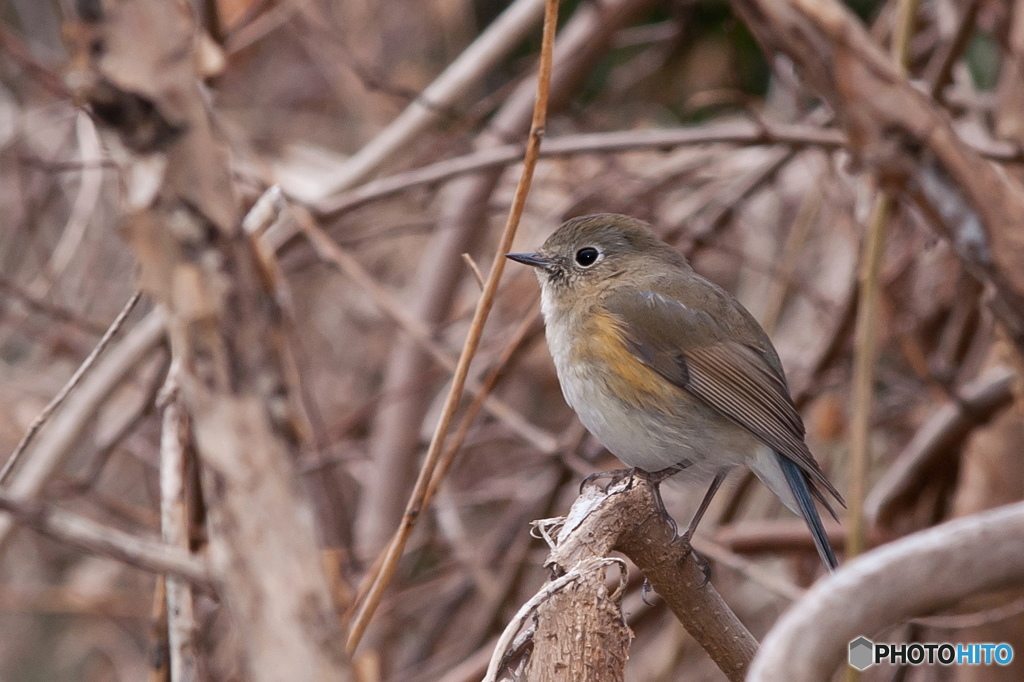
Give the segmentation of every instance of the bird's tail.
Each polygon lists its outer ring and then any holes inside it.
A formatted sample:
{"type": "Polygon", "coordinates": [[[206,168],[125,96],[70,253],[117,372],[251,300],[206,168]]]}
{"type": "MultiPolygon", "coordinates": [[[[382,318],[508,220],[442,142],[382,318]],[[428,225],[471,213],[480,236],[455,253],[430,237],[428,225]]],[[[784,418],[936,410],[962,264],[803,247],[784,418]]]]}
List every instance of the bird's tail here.
{"type": "Polygon", "coordinates": [[[776,455],[783,472],[795,499],[801,515],[805,521],[812,535],[815,546],[821,558],[830,571],[836,570],[838,563],[815,505],[812,497],[811,484],[806,475],[798,465],[784,456],[776,455]]]}

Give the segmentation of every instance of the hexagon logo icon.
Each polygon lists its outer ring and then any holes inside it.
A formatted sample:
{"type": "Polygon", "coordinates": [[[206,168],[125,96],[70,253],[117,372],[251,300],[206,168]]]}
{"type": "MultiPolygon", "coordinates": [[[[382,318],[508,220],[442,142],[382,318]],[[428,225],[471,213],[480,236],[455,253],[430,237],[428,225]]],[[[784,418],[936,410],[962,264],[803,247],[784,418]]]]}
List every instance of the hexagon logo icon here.
{"type": "Polygon", "coordinates": [[[872,641],[862,636],[852,640],[849,644],[849,664],[860,672],[873,665],[873,651],[874,645],[872,641]]]}

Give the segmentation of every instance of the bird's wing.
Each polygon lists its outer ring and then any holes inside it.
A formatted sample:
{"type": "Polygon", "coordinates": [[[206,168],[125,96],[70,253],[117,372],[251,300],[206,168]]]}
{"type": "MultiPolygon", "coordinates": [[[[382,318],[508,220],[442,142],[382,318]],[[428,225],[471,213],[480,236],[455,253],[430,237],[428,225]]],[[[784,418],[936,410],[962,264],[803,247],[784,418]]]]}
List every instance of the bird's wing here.
{"type": "Polygon", "coordinates": [[[667,380],[711,406],[748,431],[776,452],[797,464],[811,479],[826,489],[842,504],[842,497],[825,476],[804,442],[805,429],[782,377],[765,359],[764,350],[735,338],[705,312],[692,309],[673,299],[649,291],[622,289],[604,299],[608,310],[617,320],[626,346],[635,357],[667,380]]]}

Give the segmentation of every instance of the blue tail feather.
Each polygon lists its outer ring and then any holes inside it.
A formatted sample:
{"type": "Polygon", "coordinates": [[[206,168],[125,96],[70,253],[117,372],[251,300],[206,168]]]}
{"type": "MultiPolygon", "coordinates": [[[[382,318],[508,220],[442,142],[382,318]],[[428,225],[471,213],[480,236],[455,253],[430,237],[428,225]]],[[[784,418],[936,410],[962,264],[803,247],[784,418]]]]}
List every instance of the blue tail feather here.
{"type": "Polygon", "coordinates": [[[796,463],[783,456],[777,454],[782,469],[804,519],[811,533],[818,552],[826,566],[832,571],[837,567],[838,563],[813,500],[807,477],[796,463]]]}

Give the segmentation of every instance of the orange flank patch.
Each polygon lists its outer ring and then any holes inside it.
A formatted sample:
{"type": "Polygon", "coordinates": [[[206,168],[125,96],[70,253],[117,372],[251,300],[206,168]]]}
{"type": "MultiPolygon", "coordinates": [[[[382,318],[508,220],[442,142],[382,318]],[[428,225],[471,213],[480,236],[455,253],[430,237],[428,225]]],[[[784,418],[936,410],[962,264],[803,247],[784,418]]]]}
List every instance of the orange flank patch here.
{"type": "Polygon", "coordinates": [[[576,363],[586,357],[592,364],[603,364],[606,370],[599,373],[604,377],[607,391],[633,406],[669,410],[680,398],[680,390],[637,359],[626,347],[619,323],[610,315],[598,313],[591,316],[585,333],[579,336],[586,340],[576,346],[574,357],[576,363]]]}

